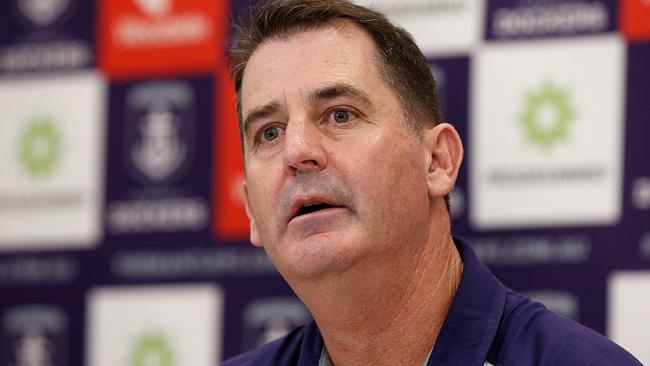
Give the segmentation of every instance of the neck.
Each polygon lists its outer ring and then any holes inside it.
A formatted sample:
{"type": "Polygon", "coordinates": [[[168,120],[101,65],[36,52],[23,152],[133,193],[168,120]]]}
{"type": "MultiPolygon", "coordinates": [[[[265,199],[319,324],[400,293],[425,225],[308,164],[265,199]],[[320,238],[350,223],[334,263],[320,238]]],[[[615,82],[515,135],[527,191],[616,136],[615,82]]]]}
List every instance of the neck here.
{"type": "Polygon", "coordinates": [[[334,278],[328,278],[294,289],[309,308],[320,330],[332,360],[337,366],[356,365],[392,365],[399,364],[420,365],[424,363],[439,334],[456,292],[462,271],[462,262],[447,228],[444,236],[438,235],[436,239],[430,233],[428,240],[410,255],[390,256],[400,258],[393,260],[384,258],[382,263],[372,265],[360,266],[334,278]]]}

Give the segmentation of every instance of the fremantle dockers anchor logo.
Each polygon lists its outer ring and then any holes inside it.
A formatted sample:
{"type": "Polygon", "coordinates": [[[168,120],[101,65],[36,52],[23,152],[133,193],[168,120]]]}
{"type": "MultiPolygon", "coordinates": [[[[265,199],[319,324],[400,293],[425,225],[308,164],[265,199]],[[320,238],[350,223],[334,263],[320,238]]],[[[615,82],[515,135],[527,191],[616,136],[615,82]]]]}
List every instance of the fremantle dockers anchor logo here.
{"type": "Polygon", "coordinates": [[[1,365],[30,366],[52,366],[67,365],[67,321],[62,311],[55,307],[44,305],[29,305],[16,307],[6,312],[3,317],[3,336],[0,345],[4,350],[1,365]]]}
{"type": "Polygon", "coordinates": [[[194,129],[194,95],[190,86],[182,82],[155,82],[140,85],[132,89],[127,95],[125,155],[126,164],[130,169],[131,175],[145,185],[170,185],[186,171],[193,155],[194,129]]]}
{"type": "Polygon", "coordinates": [[[243,347],[242,351],[246,351],[255,348],[285,335],[298,326],[303,325],[311,319],[309,313],[302,303],[294,298],[284,297],[273,297],[255,300],[246,307],[243,317],[243,347]]]}
{"type": "Polygon", "coordinates": [[[53,25],[58,20],[62,18],[64,14],[69,12],[69,11],[72,0],[17,0],[16,6],[18,13],[30,22],[30,23],[39,27],[47,27],[53,25]]]}

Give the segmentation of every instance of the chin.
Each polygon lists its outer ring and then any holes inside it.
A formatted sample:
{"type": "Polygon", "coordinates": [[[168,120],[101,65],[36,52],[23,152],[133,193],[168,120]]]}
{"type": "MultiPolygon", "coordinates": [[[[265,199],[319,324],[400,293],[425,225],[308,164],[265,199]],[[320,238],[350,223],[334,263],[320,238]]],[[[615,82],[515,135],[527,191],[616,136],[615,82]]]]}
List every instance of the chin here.
{"type": "Polygon", "coordinates": [[[360,255],[359,250],[358,242],[347,240],[337,235],[331,235],[331,233],[323,233],[312,235],[302,240],[287,244],[284,251],[280,256],[286,257],[281,260],[284,265],[276,266],[287,280],[295,279],[300,280],[317,280],[325,278],[329,275],[335,274],[339,274],[354,266],[358,260],[360,255]]]}

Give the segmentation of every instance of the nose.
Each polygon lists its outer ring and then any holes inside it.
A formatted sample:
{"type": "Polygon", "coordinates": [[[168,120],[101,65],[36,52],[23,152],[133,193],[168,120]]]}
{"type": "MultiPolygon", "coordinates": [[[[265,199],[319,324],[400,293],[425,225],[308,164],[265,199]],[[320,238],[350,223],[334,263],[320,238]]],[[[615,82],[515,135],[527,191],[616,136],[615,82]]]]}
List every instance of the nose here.
{"type": "Polygon", "coordinates": [[[304,119],[297,121],[290,121],[286,127],[285,136],[285,144],[283,154],[285,166],[291,170],[294,174],[312,171],[322,171],[327,165],[327,155],[323,145],[323,134],[314,123],[304,119]]]}

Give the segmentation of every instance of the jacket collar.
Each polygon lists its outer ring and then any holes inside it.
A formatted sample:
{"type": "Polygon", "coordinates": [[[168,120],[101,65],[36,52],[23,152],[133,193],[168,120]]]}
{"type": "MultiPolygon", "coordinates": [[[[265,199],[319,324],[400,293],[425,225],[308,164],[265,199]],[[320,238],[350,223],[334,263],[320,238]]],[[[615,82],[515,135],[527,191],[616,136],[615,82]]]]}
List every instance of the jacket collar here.
{"type": "MultiPolygon", "coordinates": [[[[506,298],[506,289],[491,273],[487,267],[479,260],[473,250],[463,239],[454,238],[455,244],[464,263],[464,267],[460,282],[449,312],[429,358],[427,366],[442,365],[483,365],[487,359],[489,350],[501,320],[506,298]]],[[[305,337],[301,345],[299,366],[312,366],[317,365],[324,345],[322,337],[315,323],[311,321],[305,328],[305,337]]]]}
{"type": "Polygon", "coordinates": [[[501,320],[506,298],[506,289],[491,273],[487,267],[479,260],[473,250],[463,239],[455,238],[455,244],[464,262],[464,266],[460,283],[448,314],[433,349],[428,365],[483,365],[487,358],[489,350],[501,320]]]}

